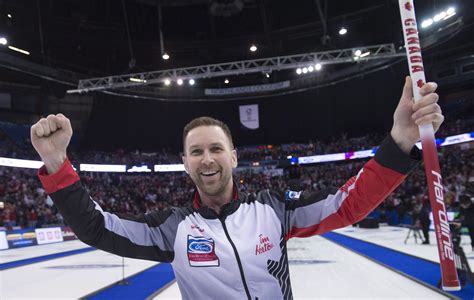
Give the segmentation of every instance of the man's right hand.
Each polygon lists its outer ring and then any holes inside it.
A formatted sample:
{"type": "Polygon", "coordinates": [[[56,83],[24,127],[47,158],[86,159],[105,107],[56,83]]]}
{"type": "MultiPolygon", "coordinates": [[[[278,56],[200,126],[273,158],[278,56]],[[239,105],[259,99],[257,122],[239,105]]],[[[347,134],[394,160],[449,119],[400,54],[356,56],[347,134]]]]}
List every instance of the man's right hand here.
{"type": "Polygon", "coordinates": [[[52,115],[52,114],[45,118],[41,119],[31,127],[31,139],[33,146],[40,156],[46,167],[49,174],[52,174],[58,171],[67,158],[67,154],[66,150],[72,136],[73,131],[69,119],[62,114],[52,115]]]}

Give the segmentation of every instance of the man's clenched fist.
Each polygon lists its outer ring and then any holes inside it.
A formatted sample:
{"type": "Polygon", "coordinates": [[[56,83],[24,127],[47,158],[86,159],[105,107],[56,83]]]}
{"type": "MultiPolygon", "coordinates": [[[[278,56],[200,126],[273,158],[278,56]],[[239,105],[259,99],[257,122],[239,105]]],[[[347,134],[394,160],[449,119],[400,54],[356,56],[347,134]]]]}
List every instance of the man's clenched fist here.
{"type": "Polygon", "coordinates": [[[66,150],[72,136],[72,128],[69,119],[62,114],[52,115],[52,114],[45,118],[41,119],[31,127],[31,139],[33,146],[40,156],[43,162],[44,162],[49,174],[55,173],[63,164],[67,157],[66,150]]]}

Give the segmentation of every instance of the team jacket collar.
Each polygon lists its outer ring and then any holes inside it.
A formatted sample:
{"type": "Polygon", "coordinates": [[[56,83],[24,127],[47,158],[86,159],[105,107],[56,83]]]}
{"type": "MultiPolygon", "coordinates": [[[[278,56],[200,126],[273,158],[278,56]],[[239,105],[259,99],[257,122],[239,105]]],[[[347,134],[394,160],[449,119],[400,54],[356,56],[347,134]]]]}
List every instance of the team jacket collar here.
{"type": "Polygon", "coordinates": [[[220,216],[212,209],[202,204],[197,188],[195,190],[192,197],[192,205],[193,209],[200,213],[204,218],[210,219],[221,218],[231,214],[237,210],[241,202],[240,200],[241,196],[238,191],[237,185],[234,181],[233,186],[233,194],[232,201],[224,205],[221,209],[220,216]]]}

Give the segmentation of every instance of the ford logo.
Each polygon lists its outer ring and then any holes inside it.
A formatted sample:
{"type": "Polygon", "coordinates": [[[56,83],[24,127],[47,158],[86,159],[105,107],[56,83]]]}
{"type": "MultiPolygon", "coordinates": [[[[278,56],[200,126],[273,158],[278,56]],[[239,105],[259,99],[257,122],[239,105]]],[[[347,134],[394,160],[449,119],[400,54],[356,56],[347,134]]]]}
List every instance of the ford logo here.
{"type": "Polygon", "coordinates": [[[189,249],[192,251],[199,252],[210,253],[212,250],[211,246],[209,244],[201,242],[191,242],[189,245],[189,249]]]}

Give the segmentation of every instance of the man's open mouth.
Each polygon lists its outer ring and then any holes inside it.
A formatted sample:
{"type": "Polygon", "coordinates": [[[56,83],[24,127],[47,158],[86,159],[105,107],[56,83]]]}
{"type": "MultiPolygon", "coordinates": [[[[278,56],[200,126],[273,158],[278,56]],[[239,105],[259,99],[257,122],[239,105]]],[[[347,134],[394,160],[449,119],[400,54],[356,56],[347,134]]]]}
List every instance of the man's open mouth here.
{"type": "Polygon", "coordinates": [[[203,176],[210,177],[215,175],[220,172],[218,171],[204,171],[206,172],[201,172],[199,173],[203,176]]]}

